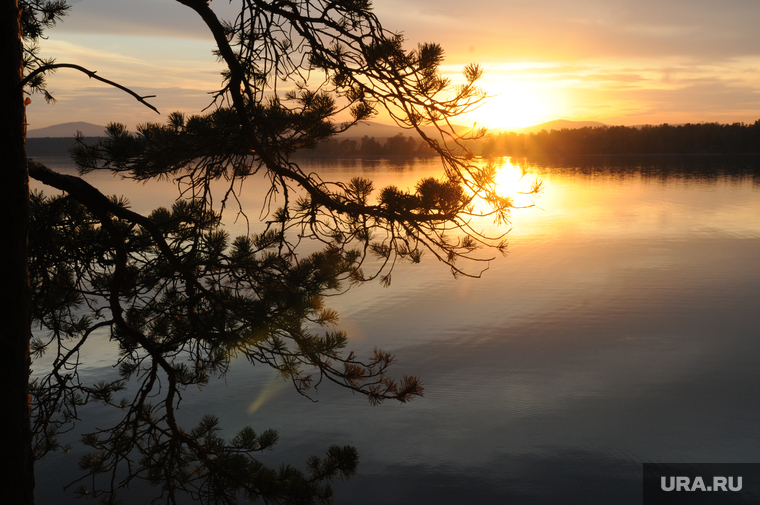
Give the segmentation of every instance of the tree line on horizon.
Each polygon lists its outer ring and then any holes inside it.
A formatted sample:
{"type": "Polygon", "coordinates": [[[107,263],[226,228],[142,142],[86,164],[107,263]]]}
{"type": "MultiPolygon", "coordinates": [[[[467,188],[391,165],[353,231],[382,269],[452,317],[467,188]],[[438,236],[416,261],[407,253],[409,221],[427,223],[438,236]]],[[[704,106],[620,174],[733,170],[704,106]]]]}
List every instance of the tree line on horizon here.
{"type": "MultiPolygon", "coordinates": [[[[486,157],[494,156],[632,154],[735,154],[760,153],[760,119],[753,124],[741,123],[726,124],[714,123],[701,123],[678,125],[648,125],[641,127],[619,126],[585,127],[576,129],[546,130],[527,134],[511,132],[498,133],[464,143],[474,154],[486,157]]],[[[435,156],[436,152],[424,143],[418,143],[411,137],[398,134],[385,140],[367,136],[360,139],[327,139],[311,149],[298,153],[303,156],[360,157],[369,156],[435,156]]]]}
{"type": "Polygon", "coordinates": [[[728,124],[706,123],[675,125],[664,124],[656,126],[631,127],[625,126],[586,127],[578,129],[545,130],[529,134],[503,133],[480,140],[470,147],[482,156],[507,155],[579,155],[602,154],[725,154],[760,153],[760,119],[753,124],[739,123],[728,124]]]}

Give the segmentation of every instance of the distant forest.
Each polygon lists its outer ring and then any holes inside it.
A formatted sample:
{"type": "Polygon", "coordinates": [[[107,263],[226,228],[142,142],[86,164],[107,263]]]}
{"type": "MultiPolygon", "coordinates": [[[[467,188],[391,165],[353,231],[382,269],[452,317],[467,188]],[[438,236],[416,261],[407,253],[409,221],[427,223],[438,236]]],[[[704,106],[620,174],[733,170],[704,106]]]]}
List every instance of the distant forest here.
{"type": "Polygon", "coordinates": [[[411,156],[423,157],[436,155],[435,151],[422,141],[400,133],[395,136],[379,140],[365,135],[361,138],[332,138],[321,142],[315,148],[298,152],[302,156],[362,157],[411,156]]]}
{"type": "MultiPolygon", "coordinates": [[[[26,139],[26,147],[28,156],[32,157],[57,156],[69,156],[69,150],[77,143],[73,136],[67,137],[34,137],[26,139]]],[[[88,145],[97,143],[100,137],[84,137],[83,142],[88,145]]]]}
{"type": "Polygon", "coordinates": [[[753,124],[736,123],[732,124],[704,123],[672,126],[667,124],[656,126],[630,127],[622,126],[587,127],[578,129],[546,130],[531,134],[501,133],[478,141],[472,148],[478,154],[485,156],[536,155],[647,154],[733,154],[760,153],[760,119],[753,124]]]}
{"type": "MultiPolygon", "coordinates": [[[[545,130],[536,133],[520,134],[514,132],[494,134],[479,140],[468,142],[467,146],[476,154],[486,156],[562,155],[627,154],[735,154],[760,153],[760,119],[753,124],[738,123],[730,124],[707,123],[634,127],[618,126],[586,127],[577,129],[545,130]]],[[[298,153],[303,156],[366,157],[405,156],[434,156],[435,152],[422,142],[411,137],[399,134],[393,137],[379,140],[366,136],[360,139],[330,139],[319,144],[316,148],[298,153]]]]}

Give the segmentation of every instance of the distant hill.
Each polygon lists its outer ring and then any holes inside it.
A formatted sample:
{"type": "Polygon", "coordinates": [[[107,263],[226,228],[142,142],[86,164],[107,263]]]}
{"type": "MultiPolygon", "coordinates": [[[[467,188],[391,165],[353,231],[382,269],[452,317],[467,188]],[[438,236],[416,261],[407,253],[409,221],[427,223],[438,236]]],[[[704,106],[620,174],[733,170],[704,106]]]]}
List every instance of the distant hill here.
{"type": "Polygon", "coordinates": [[[545,130],[549,131],[553,130],[572,129],[578,129],[588,127],[600,127],[607,126],[603,123],[594,121],[575,121],[559,119],[532,126],[522,128],[504,129],[508,131],[514,131],[517,133],[523,133],[527,134],[540,132],[541,130],[545,130]]]}
{"type": "Polygon", "coordinates": [[[85,122],[70,122],[66,123],[58,124],[43,128],[27,130],[27,138],[42,138],[46,137],[55,138],[60,138],[64,137],[73,138],[76,134],[80,130],[85,137],[99,137],[105,135],[105,126],[97,125],[85,122]]]}

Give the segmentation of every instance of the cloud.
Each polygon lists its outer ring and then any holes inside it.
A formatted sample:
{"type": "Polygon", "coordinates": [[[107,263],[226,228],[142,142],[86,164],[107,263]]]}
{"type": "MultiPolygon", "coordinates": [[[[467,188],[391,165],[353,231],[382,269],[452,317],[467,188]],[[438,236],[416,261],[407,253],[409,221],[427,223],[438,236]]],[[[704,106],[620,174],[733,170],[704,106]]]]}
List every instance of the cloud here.
{"type": "Polygon", "coordinates": [[[644,89],[631,92],[631,98],[648,104],[662,113],[673,113],[685,111],[689,111],[693,121],[725,121],[731,117],[748,122],[760,118],[760,92],[756,87],[752,87],[739,83],[711,78],[689,80],[677,89],[644,89]]]}
{"type": "MultiPolygon", "coordinates": [[[[697,60],[719,60],[751,55],[760,55],[760,11],[755,0],[620,0],[612,3],[607,0],[469,0],[466,5],[454,0],[387,0],[375,3],[375,10],[386,28],[404,33],[411,44],[423,41],[441,42],[451,59],[457,62],[467,62],[474,58],[483,62],[494,57],[527,60],[582,60],[591,58],[620,56],[649,58],[675,56],[697,60]]],[[[156,2],[152,0],[81,0],[74,3],[70,15],[54,30],[68,33],[113,34],[211,40],[208,30],[192,10],[176,2],[156,2]]],[[[239,4],[217,0],[210,5],[223,18],[232,19],[239,4]]]]}
{"type": "MultiPolygon", "coordinates": [[[[53,57],[59,62],[75,62],[92,70],[98,71],[99,75],[114,80],[120,79],[124,85],[164,86],[169,85],[212,87],[219,83],[222,67],[211,53],[212,45],[204,41],[166,40],[147,37],[133,37],[116,35],[106,38],[84,33],[62,40],[51,39],[45,42],[43,47],[46,55],[53,57]]],[[[82,75],[60,70],[53,79],[60,79],[81,81],[82,75]]]]}
{"type": "Polygon", "coordinates": [[[470,0],[464,9],[461,3],[450,0],[419,0],[413,4],[392,0],[377,6],[381,19],[391,28],[404,31],[411,40],[439,40],[456,60],[469,61],[473,56],[481,60],[497,56],[526,60],[582,60],[591,58],[619,56],[645,58],[677,56],[697,60],[717,60],[760,54],[760,10],[754,0],[728,0],[724,2],[701,0],[622,0],[615,2],[604,0],[537,0],[530,2],[514,0],[470,0]]]}
{"type": "Polygon", "coordinates": [[[579,77],[580,80],[587,81],[604,83],[611,82],[617,84],[624,84],[637,83],[650,80],[638,73],[591,73],[593,74],[583,75],[579,77]]]}
{"type": "MultiPolygon", "coordinates": [[[[131,0],[127,2],[118,0],[80,0],[75,2],[67,17],[54,30],[69,33],[83,33],[113,35],[138,35],[168,38],[172,37],[187,38],[212,39],[208,29],[197,14],[179,2],[147,0],[131,0]]],[[[232,18],[238,5],[223,1],[217,1],[211,5],[218,14],[225,19],[232,18]]]]}
{"type": "MultiPolygon", "coordinates": [[[[58,63],[75,63],[95,72],[100,76],[124,85],[142,95],[157,95],[147,101],[159,108],[163,116],[175,110],[196,113],[208,105],[211,99],[208,93],[220,88],[222,67],[211,53],[212,45],[206,41],[190,39],[169,39],[141,36],[112,35],[107,37],[89,33],[66,34],[56,38],[52,31],[50,39],[43,42],[44,55],[54,57],[58,63]]],[[[111,121],[124,122],[132,126],[138,123],[164,120],[125,93],[102,83],[90,79],[83,73],[70,69],[60,69],[47,77],[48,87],[57,100],[55,105],[46,105],[40,96],[33,96],[28,113],[30,123],[36,128],[69,121],[83,120],[104,125],[111,121]]]]}
{"type": "Polygon", "coordinates": [[[565,88],[564,93],[570,117],[592,117],[609,124],[648,124],[702,122],[753,122],[760,117],[760,91],[757,86],[738,80],[709,77],[680,79],[665,86],[607,87],[581,85],[565,88]]]}

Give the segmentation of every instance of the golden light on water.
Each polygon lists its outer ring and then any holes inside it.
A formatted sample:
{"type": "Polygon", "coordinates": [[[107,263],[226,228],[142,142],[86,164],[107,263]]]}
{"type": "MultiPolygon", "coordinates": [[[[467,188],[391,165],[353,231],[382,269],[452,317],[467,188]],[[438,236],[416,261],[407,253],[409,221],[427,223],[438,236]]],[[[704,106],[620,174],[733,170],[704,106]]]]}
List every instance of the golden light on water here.
{"type": "MultiPolygon", "coordinates": [[[[510,199],[514,210],[524,209],[535,206],[536,200],[542,196],[544,185],[540,178],[524,169],[517,163],[512,161],[510,157],[483,159],[484,167],[493,173],[494,186],[492,188],[499,196],[510,199]],[[535,191],[537,184],[541,189],[535,191]]],[[[485,216],[489,216],[493,208],[482,198],[476,197],[473,202],[473,213],[485,216]]],[[[491,230],[492,233],[500,234],[506,231],[494,228],[492,223],[483,222],[482,225],[491,230]]]]}
{"type": "Polygon", "coordinates": [[[520,207],[529,206],[533,204],[530,193],[537,179],[529,174],[516,164],[513,164],[509,157],[504,157],[497,161],[495,180],[497,190],[501,196],[508,197],[512,199],[516,207],[520,207]]]}
{"type": "Polygon", "coordinates": [[[500,194],[507,197],[514,198],[516,193],[520,192],[523,188],[524,184],[524,172],[518,167],[513,165],[509,158],[502,158],[496,170],[496,174],[495,181],[500,194]]]}

